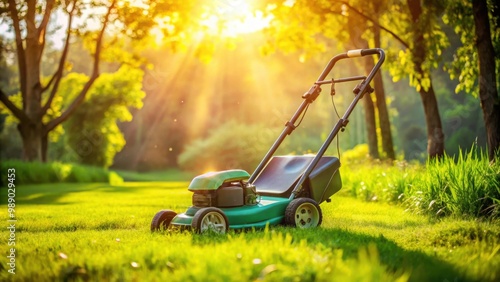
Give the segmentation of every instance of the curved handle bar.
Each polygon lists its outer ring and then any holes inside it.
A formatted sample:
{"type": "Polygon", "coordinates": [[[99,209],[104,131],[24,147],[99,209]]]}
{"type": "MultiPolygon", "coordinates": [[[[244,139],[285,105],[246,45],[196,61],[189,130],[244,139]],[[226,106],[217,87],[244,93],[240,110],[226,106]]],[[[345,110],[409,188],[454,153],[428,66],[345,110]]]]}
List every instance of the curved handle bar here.
{"type": "Polygon", "coordinates": [[[329,74],[336,62],[343,59],[352,58],[370,55],[374,55],[379,54],[379,59],[377,63],[368,76],[366,80],[370,82],[375,74],[381,66],[385,59],[385,53],[382,49],[378,48],[371,49],[363,49],[351,50],[333,57],[329,62],[319,77],[317,81],[321,81],[325,79],[325,77],[329,74]]]}
{"type": "Polygon", "coordinates": [[[351,50],[346,53],[348,57],[352,58],[353,57],[357,57],[369,55],[373,55],[383,53],[383,50],[378,48],[374,48],[376,49],[363,49],[351,50]]]}

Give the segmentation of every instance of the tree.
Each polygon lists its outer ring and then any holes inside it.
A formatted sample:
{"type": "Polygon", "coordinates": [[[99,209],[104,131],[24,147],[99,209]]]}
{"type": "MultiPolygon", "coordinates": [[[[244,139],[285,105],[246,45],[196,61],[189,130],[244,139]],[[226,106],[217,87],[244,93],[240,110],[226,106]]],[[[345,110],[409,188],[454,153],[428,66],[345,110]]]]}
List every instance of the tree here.
{"type": "MultiPolygon", "coordinates": [[[[486,0],[472,0],[476,39],[475,43],[478,54],[479,64],[479,92],[485,125],[487,132],[487,139],[489,151],[489,156],[490,160],[494,160],[496,156],[500,155],[500,101],[497,88],[496,63],[495,51],[493,47],[489,19],[488,10],[486,0]]],[[[497,33],[500,26],[496,26],[497,33]]],[[[498,12],[498,2],[496,8],[498,12]]]]}
{"type": "MultiPolygon", "coordinates": [[[[375,108],[371,93],[365,95],[362,99],[363,107],[364,107],[366,131],[369,151],[370,156],[375,159],[379,159],[380,155],[378,149],[378,142],[376,126],[375,108]]],[[[369,48],[367,40],[362,37],[362,36],[366,27],[366,21],[361,22],[357,21],[359,19],[350,15],[347,18],[347,29],[349,34],[350,42],[353,47],[349,49],[365,49],[369,48]]],[[[374,66],[373,59],[368,57],[364,59],[364,64],[365,70],[369,73],[374,66]]]]}
{"type": "MultiPolygon", "coordinates": [[[[318,43],[318,38],[326,38],[331,42],[343,45],[342,49],[349,48],[369,48],[370,43],[366,38],[366,30],[369,30],[367,20],[352,13],[346,16],[344,2],[318,1],[295,1],[292,5],[286,2],[282,3],[272,12],[275,16],[270,33],[276,46],[281,49],[290,49],[289,45],[294,45],[306,54],[323,50],[318,43]]],[[[375,106],[377,106],[379,122],[382,129],[382,146],[386,156],[391,159],[395,158],[390,129],[390,123],[381,76],[377,76],[374,83],[377,100],[375,105],[371,96],[367,94],[362,101],[365,114],[365,121],[370,157],[379,158],[377,134],[376,129],[376,117],[375,106]]],[[[374,58],[366,58],[364,68],[371,70],[374,65],[374,58]]]]}
{"type": "MultiPolygon", "coordinates": [[[[394,147],[392,137],[390,120],[387,108],[386,97],[381,72],[378,72],[374,78],[373,82],[376,101],[376,106],[381,134],[381,139],[382,149],[388,159],[395,159],[394,147]]],[[[353,9],[353,13],[349,13],[347,17],[352,21],[354,17],[357,21],[357,24],[349,23],[348,25],[351,41],[355,40],[358,44],[355,44],[356,48],[365,49],[370,47],[369,41],[362,36],[368,32],[372,38],[373,49],[381,46],[380,30],[380,26],[376,24],[369,25],[370,21],[367,21],[364,17],[360,17],[358,11],[347,3],[343,4],[353,9]]],[[[377,18],[381,16],[386,3],[383,1],[373,1],[361,6],[371,11],[372,17],[377,18]]],[[[375,66],[374,57],[367,57],[365,60],[365,68],[368,72],[375,66]]],[[[374,134],[374,137],[377,138],[376,130],[374,133],[369,132],[369,134],[374,134]]],[[[372,121],[376,121],[374,117],[372,121]]]]}
{"type": "Polygon", "coordinates": [[[422,4],[421,0],[407,0],[407,4],[410,11],[411,18],[411,24],[415,27],[412,36],[411,56],[413,63],[413,67],[414,71],[413,76],[422,100],[426,119],[428,144],[427,150],[430,158],[441,157],[444,155],[444,135],[436,97],[430,75],[430,68],[426,68],[426,61],[433,56],[428,45],[430,40],[425,38],[430,36],[429,29],[435,26],[433,11],[430,9],[432,5],[425,10],[422,4]]]}
{"type": "Polygon", "coordinates": [[[18,128],[23,141],[23,160],[45,160],[48,140],[48,133],[70,116],[83,101],[88,91],[99,74],[99,63],[104,33],[109,22],[110,15],[114,8],[116,1],[111,2],[102,21],[102,26],[96,39],[93,68],[92,74],[80,93],[65,111],[58,117],[47,123],[42,123],[42,118],[50,107],[55,96],[62,76],[66,57],[72,32],[72,21],[79,9],[76,1],[70,2],[64,7],[68,15],[68,30],[64,50],[57,70],[46,85],[42,85],[40,69],[41,57],[45,46],[46,36],[49,21],[56,4],[54,0],[48,1],[43,8],[34,1],[18,4],[13,0],[9,0],[7,9],[14,30],[16,45],[16,51],[20,81],[20,90],[22,97],[22,109],[16,107],[2,90],[0,90],[0,99],[19,121],[18,128]],[[50,90],[49,97],[42,104],[42,94],[50,90]],[[39,21],[37,11],[43,10],[39,21]]]}
{"type": "MultiPolygon", "coordinates": [[[[444,8],[441,3],[427,1],[424,6],[421,0],[407,0],[405,4],[389,1],[387,5],[389,13],[379,16],[379,19],[372,17],[372,13],[365,12],[343,0],[344,5],[361,16],[374,24],[375,30],[379,29],[387,33],[404,47],[405,51],[399,51],[397,56],[390,56],[389,62],[394,81],[404,76],[408,76],[410,80],[410,85],[414,86],[419,93],[423,104],[427,128],[427,153],[430,158],[444,156],[444,136],[436,97],[433,86],[430,71],[438,66],[438,58],[443,48],[447,46],[447,38],[441,30],[437,21],[444,8]],[[392,29],[387,28],[384,22],[391,23],[392,29]]],[[[395,50],[388,43],[387,50],[395,50]]],[[[381,3],[374,5],[380,7],[381,3]]]]}
{"type": "Polygon", "coordinates": [[[459,81],[456,91],[462,90],[475,96],[479,95],[487,137],[489,160],[494,161],[496,156],[500,156],[500,101],[498,93],[498,87],[499,79],[497,74],[500,67],[500,61],[498,55],[500,51],[500,5],[494,1],[478,0],[470,1],[453,0],[448,7],[445,22],[453,26],[459,35],[463,45],[456,52],[455,60],[448,69],[452,78],[458,77],[459,81]]]}
{"type": "MultiPolygon", "coordinates": [[[[146,94],[141,90],[142,84],[143,71],[124,65],[116,73],[103,73],[96,81],[85,101],[64,124],[65,139],[69,146],[76,154],[80,163],[105,167],[109,167],[113,162],[114,156],[125,146],[125,140],[117,125],[117,122],[131,121],[132,117],[129,108],[142,108],[142,100],[146,94]]],[[[74,89],[79,89],[89,78],[83,74],[71,73],[64,78],[61,84],[61,90],[65,90],[65,98],[75,96],[74,89]]]]}
{"type": "Polygon", "coordinates": [[[133,1],[104,0],[100,1],[87,1],[73,0],[63,1],[47,0],[44,4],[31,0],[19,3],[14,0],[0,3],[0,15],[1,19],[10,23],[16,47],[15,52],[19,75],[19,89],[22,99],[22,107],[16,106],[4,90],[0,88],[0,100],[18,120],[18,130],[22,138],[23,148],[23,159],[30,161],[35,160],[46,160],[49,133],[62,123],[67,120],[84,101],[87,94],[100,74],[101,53],[106,49],[112,48],[113,40],[105,41],[105,35],[112,35],[114,40],[121,36],[136,39],[140,39],[148,35],[147,31],[156,24],[156,17],[172,15],[164,20],[169,27],[163,31],[169,35],[178,33],[180,29],[176,28],[184,20],[189,20],[189,14],[180,15],[175,12],[184,9],[192,9],[193,1],[172,2],[168,1],[139,3],[137,6],[133,1]],[[67,58],[72,38],[76,35],[84,36],[92,54],[92,69],[87,81],[68,105],[59,115],[47,121],[43,121],[58,94],[59,85],[65,73],[67,58]],[[43,78],[46,74],[42,74],[42,56],[46,47],[47,37],[51,31],[49,23],[56,17],[63,15],[67,16],[67,23],[65,27],[66,34],[56,70],[45,83],[43,78]],[[95,23],[97,28],[86,27],[86,23],[95,23]],[[78,25],[77,20],[84,23],[78,25]],[[110,32],[110,27],[114,29],[110,32]]]}
{"type": "MultiPolygon", "coordinates": [[[[395,155],[389,115],[387,107],[384,83],[382,77],[382,72],[378,72],[374,78],[374,87],[376,98],[376,103],[378,111],[378,116],[380,125],[383,151],[388,159],[394,160],[396,156],[395,155]]],[[[379,25],[374,24],[372,27],[374,45],[372,46],[377,47],[382,46],[381,39],[381,29],[379,25]]],[[[373,6],[374,16],[379,17],[382,15],[386,8],[384,4],[385,1],[374,1],[373,6]]],[[[374,63],[373,58],[370,58],[368,67],[373,69],[374,63]]]]}

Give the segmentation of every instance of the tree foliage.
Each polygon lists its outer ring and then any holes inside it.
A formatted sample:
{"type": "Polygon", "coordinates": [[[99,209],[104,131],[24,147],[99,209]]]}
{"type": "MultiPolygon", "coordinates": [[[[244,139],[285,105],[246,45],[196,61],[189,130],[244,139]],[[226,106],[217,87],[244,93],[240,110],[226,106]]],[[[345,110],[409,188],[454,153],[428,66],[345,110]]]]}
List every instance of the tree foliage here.
{"type": "MultiPolygon", "coordinates": [[[[79,162],[86,164],[107,167],[111,165],[115,155],[125,146],[125,140],[117,124],[119,122],[127,122],[133,120],[129,108],[142,108],[142,100],[146,94],[141,90],[143,72],[123,65],[116,73],[104,73],[99,77],[90,91],[86,99],[64,125],[64,129],[67,135],[67,143],[77,154],[79,162]]],[[[65,77],[60,89],[64,92],[63,97],[71,97],[77,95],[74,89],[79,89],[84,82],[89,78],[84,75],[73,73],[65,77]]]]}
{"type": "MultiPolygon", "coordinates": [[[[459,37],[462,44],[456,51],[452,61],[446,64],[446,70],[450,73],[450,77],[459,81],[455,89],[456,92],[463,92],[471,94],[477,98],[479,93],[478,80],[479,72],[478,67],[478,54],[474,44],[475,40],[474,23],[472,5],[471,1],[457,0],[450,0],[447,8],[446,13],[443,17],[444,22],[452,27],[454,31],[459,37]]],[[[498,60],[498,54],[500,54],[500,5],[494,1],[488,1],[490,9],[491,28],[492,42],[497,56],[496,65],[497,73],[500,73],[500,60],[498,60]]],[[[500,85],[500,77],[497,76],[497,85],[500,85]]]]}
{"type": "Polygon", "coordinates": [[[486,131],[490,160],[494,161],[500,154],[500,104],[499,91],[500,79],[498,75],[500,71],[500,6],[497,2],[484,0],[467,1],[452,0],[449,6],[444,20],[453,27],[463,44],[457,51],[453,61],[448,66],[448,70],[452,78],[458,78],[457,92],[462,90],[480,97],[486,131]]]}
{"type": "Polygon", "coordinates": [[[398,35],[398,41],[406,48],[402,49],[400,47],[390,48],[390,58],[388,62],[390,66],[390,70],[393,80],[397,81],[404,77],[408,77],[411,86],[415,87],[418,92],[422,89],[427,90],[431,87],[431,71],[438,68],[440,60],[443,50],[449,46],[448,38],[442,29],[440,22],[440,17],[444,11],[444,7],[442,1],[423,1],[419,15],[412,15],[417,12],[409,9],[410,2],[422,2],[421,1],[408,1],[408,5],[402,3],[394,3],[391,7],[392,13],[386,13],[384,16],[384,22],[388,25],[392,22],[398,23],[391,26],[391,30],[398,35]],[[416,52],[417,46],[425,51],[416,52]],[[410,19],[414,16],[418,18],[414,20],[410,19]],[[421,38],[421,40],[416,40],[416,38],[421,38]]]}

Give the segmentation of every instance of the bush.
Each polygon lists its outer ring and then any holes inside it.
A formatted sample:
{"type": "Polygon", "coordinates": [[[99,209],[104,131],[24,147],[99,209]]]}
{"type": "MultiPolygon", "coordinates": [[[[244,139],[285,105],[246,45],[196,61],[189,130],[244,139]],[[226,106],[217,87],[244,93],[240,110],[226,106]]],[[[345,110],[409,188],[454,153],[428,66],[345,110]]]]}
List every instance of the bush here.
{"type": "Polygon", "coordinates": [[[263,125],[257,124],[249,125],[241,124],[231,121],[213,130],[206,139],[199,139],[186,146],[183,152],[179,155],[178,164],[182,169],[197,172],[213,171],[229,169],[243,169],[251,173],[259,163],[273,143],[277,131],[267,128],[263,125]]]}
{"type": "Polygon", "coordinates": [[[371,160],[371,159],[369,155],[369,149],[367,144],[358,144],[353,148],[349,150],[348,150],[341,154],[342,162],[343,164],[354,165],[362,163],[364,163],[371,160]]]}
{"type": "MultiPolygon", "coordinates": [[[[72,182],[107,182],[113,184],[119,183],[123,181],[123,179],[115,173],[103,168],[88,166],[73,164],[68,164],[57,162],[50,163],[32,162],[25,162],[17,160],[10,160],[2,162],[1,171],[7,171],[7,169],[14,168],[16,177],[15,180],[15,184],[39,184],[43,183],[72,182]]],[[[6,175],[4,175],[1,183],[6,183],[6,175]]]]}
{"type": "MultiPolygon", "coordinates": [[[[73,156],[77,158],[79,163],[96,166],[109,167],[113,162],[114,157],[125,145],[125,139],[117,124],[119,122],[127,122],[132,120],[131,107],[140,109],[142,105],[142,100],[145,94],[141,89],[142,85],[143,71],[124,65],[114,73],[103,73],[95,82],[84,101],[64,124],[64,129],[67,135],[64,142],[75,152],[73,156]]],[[[88,79],[84,74],[71,73],[62,80],[62,89],[67,98],[76,95],[75,91],[81,87],[88,79]]],[[[87,176],[80,175],[76,178],[87,176]]]]}

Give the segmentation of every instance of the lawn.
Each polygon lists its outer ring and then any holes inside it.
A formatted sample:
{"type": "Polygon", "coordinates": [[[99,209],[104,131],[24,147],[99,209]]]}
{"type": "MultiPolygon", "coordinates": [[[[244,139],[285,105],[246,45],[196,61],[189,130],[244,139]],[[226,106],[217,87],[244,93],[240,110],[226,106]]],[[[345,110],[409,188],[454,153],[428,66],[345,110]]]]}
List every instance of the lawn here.
{"type": "MultiPolygon", "coordinates": [[[[11,232],[4,227],[1,232],[2,252],[0,279],[4,281],[102,280],[149,281],[237,281],[260,280],[283,281],[407,281],[498,281],[500,277],[500,225],[498,221],[474,221],[447,219],[437,220],[405,212],[401,207],[382,203],[370,203],[349,197],[344,191],[332,198],[332,202],[321,205],[324,215],[322,227],[312,230],[301,230],[285,227],[273,227],[263,230],[234,232],[224,235],[195,235],[188,232],[173,232],[151,233],[148,228],[152,217],[158,210],[167,208],[182,212],[190,205],[191,193],[186,189],[187,182],[127,182],[117,186],[102,183],[82,184],[47,184],[18,186],[16,192],[16,229],[15,233],[16,265],[15,274],[10,274],[6,256],[11,247],[6,245],[11,232]]],[[[7,189],[0,188],[3,211],[0,215],[7,227],[7,189]]]]}

